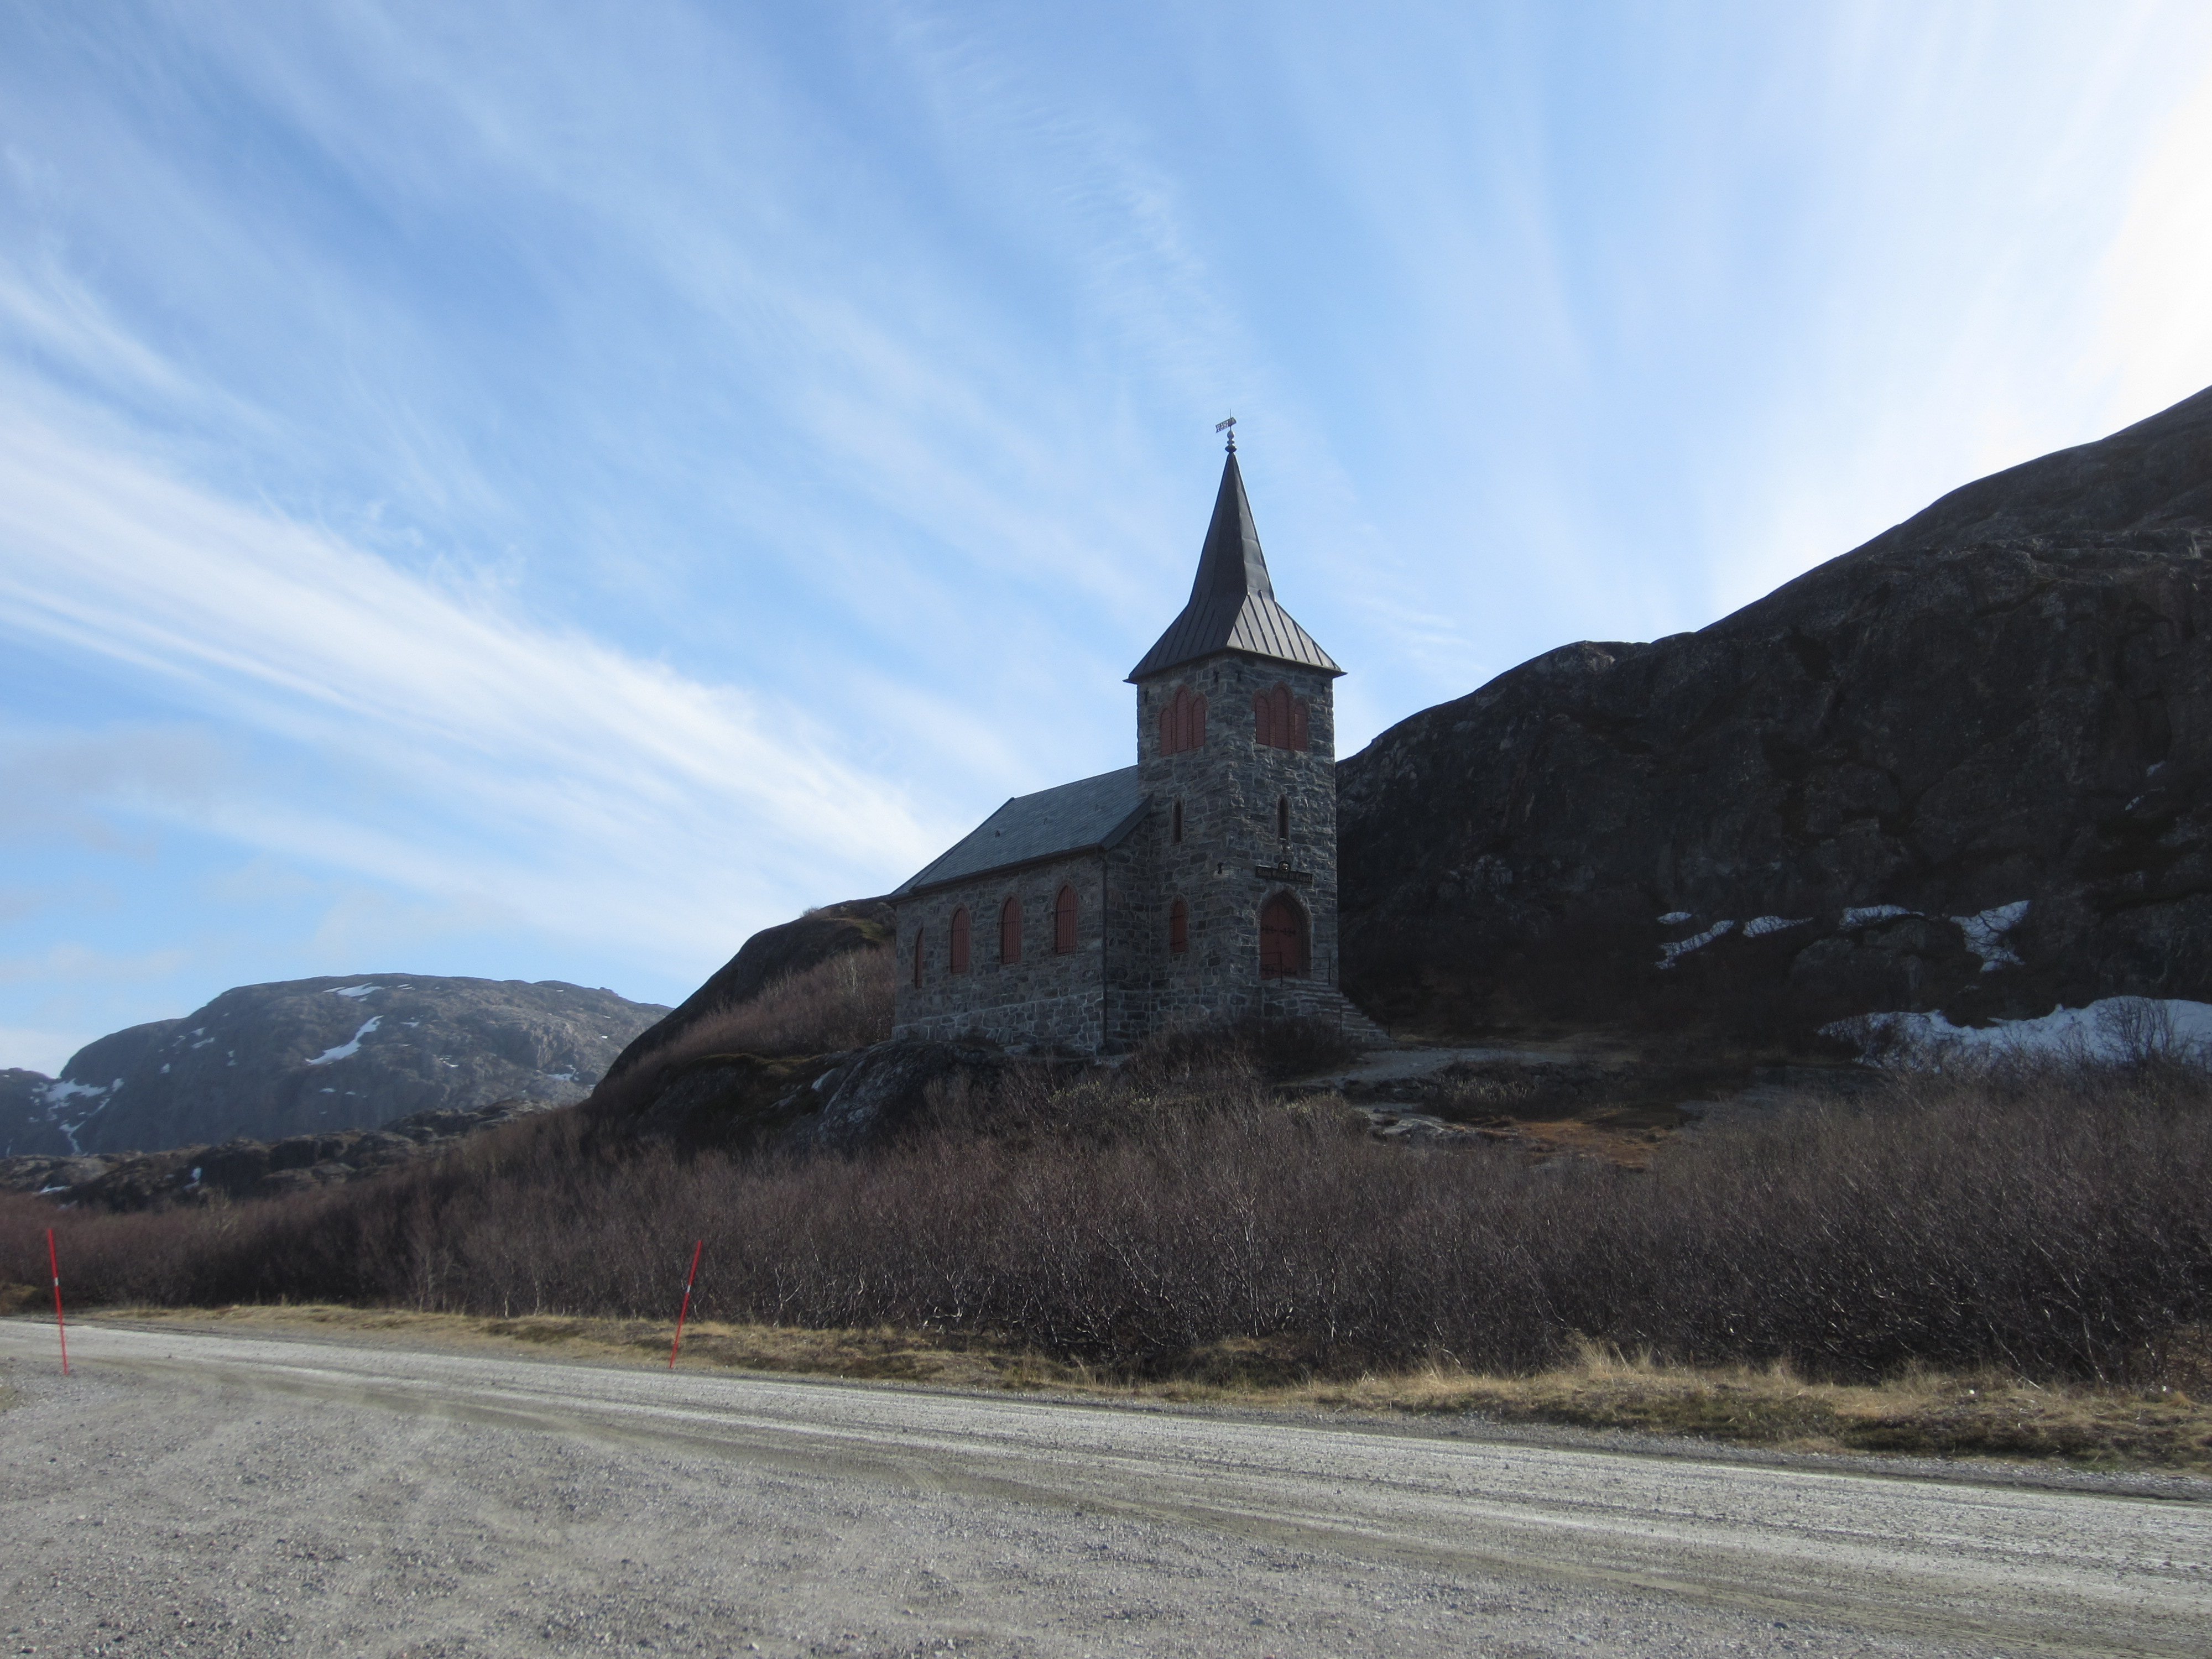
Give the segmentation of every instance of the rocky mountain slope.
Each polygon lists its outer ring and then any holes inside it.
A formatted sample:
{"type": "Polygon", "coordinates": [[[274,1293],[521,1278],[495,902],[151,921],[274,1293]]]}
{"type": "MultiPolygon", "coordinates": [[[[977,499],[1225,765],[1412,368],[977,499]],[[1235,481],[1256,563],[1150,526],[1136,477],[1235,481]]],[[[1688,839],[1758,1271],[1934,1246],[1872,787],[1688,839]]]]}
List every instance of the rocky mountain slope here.
{"type": "Polygon", "coordinates": [[[1339,769],[1346,988],[1383,1017],[1436,1028],[1553,1022],[1713,1022],[1767,1034],[1869,1010],[1944,1009],[1960,1020],[2029,1013],[2118,993],[2212,999],[2212,390],[2114,435],[1990,476],[1703,630],[1645,643],[1581,642],[1556,649],[1389,730],[1339,769]]]}
{"type": "Polygon", "coordinates": [[[560,1104],[583,1099],[624,1046],[668,1010],[569,984],[381,974],[234,988],[185,1019],[155,1022],[100,1038],[73,1056],[58,1080],[16,1071],[0,1077],[0,1156],[181,1147],[246,1136],[262,1141],[376,1126],[422,1112],[472,1111],[509,1099],[560,1104]]]}

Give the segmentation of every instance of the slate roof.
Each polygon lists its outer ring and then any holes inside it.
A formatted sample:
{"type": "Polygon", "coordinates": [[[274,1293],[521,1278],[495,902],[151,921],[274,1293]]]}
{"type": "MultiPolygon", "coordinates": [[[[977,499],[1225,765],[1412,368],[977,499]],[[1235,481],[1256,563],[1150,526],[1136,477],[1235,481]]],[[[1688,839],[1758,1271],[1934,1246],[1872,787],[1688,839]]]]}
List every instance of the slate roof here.
{"type": "Polygon", "coordinates": [[[1229,453],[1190,597],[1183,610],[1127,678],[1133,683],[1224,649],[1319,669],[1334,675],[1344,672],[1276,601],[1232,446],[1229,453]]]}
{"type": "Polygon", "coordinates": [[[1139,768],[1133,766],[1008,800],[978,828],[893,891],[896,898],[1017,865],[1073,853],[1109,848],[1119,843],[1142,817],[1149,801],[1139,787],[1139,768]]]}

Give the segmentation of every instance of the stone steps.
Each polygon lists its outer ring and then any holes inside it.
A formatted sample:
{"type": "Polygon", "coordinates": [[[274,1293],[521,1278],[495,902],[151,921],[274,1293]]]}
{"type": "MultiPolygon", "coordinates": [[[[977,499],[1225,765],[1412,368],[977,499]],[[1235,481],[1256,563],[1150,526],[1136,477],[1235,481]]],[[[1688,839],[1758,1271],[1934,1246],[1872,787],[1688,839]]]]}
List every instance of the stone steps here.
{"type": "Polygon", "coordinates": [[[1315,1018],[1336,1025],[1348,1039],[1366,1047],[1386,1048],[1394,1044],[1389,1034],[1335,987],[1300,981],[1279,980],[1263,982],[1261,988],[1261,1013],[1266,1018],[1315,1018]]]}

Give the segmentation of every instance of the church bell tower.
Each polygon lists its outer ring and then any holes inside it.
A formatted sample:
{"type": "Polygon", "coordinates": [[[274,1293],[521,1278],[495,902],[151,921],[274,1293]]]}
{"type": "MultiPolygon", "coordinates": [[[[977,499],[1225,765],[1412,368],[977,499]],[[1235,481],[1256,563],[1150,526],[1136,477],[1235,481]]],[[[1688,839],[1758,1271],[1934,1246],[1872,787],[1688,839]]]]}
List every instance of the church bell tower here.
{"type": "Polygon", "coordinates": [[[1139,785],[1152,804],[1159,934],[1170,942],[1158,975],[1155,1025],[1166,1028],[1248,1014],[1337,1013],[1336,809],[1332,683],[1344,672],[1277,601],[1242,478],[1232,428],[1211,521],[1188,603],[1127,678],[1136,687],[1139,785]]]}

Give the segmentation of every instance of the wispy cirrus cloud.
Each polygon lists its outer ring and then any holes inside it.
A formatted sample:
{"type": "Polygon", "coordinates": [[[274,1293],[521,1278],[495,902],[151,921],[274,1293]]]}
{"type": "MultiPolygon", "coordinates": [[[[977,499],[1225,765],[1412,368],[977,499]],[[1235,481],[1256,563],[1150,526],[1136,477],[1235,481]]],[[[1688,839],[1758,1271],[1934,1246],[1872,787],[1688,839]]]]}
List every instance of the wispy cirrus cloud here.
{"type": "Polygon", "coordinates": [[[141,811],[195,823],[243,842],[416,888],[501,902],[535,921],[629,951],[645,942],[717,943],[793,896],[885,884],[886,875],[922,862],[945,827],[922,823],[895,789],[839,757],[836,741],[803,711],[760,690],[704,684],[590,639],[517,616],[495,595],[452,592],[321,532],[210,496],[144,464],[0,416],[0,602],[16,635],[145,680],[158,696],[333,759],[398,805],[387,814],[283,798],[236,775],[212,787],[213,758],[148,735],[100,752],[67,744],[48,756],[49,769],[74,767],[81,792],[128,796],[141,811]],[[704,883],[712,902],[671,904],[664,882],[669,860],[708,861],[735,830],[744,848],[743,884],[704,883]],[[441,819],[426,824],[418,809],[433,801],[441,819]]]}
{"type": "Polygon", "coordinates": [[[63,942],[125,961],[186,940],[191,964],[112,1004],[35,1000],[35,975],[0,999],[0,1020],[48,1032],[176,1012],[232,980],[354,969],[362,951],[418,970],[550,973],[679,996],[758,922],[899,878],[1004,795],[1122,763],[1131,714],[1119,678],[1181,600],[1212,491],[1211,422],[1236,409],[1262,532],[1290,606],[1353,672],[1339,689],[1346,744],[1562,640],[1696,627],[1978,472],[2122,423],[2212,379],[2203,154],[2212,23],[2180,0],[2081,9],[1988,1],[1677,9],[1405,0],[1362,13],[1292,1],[1268,14],[855,0],[822,6],[360,3],[277,9],[211,1],[0,15],[0,748],[51,781],[0,828],[42,891],[118,885],[117,904],[0,913],[0,956],[33,962],[63,942]]]}

